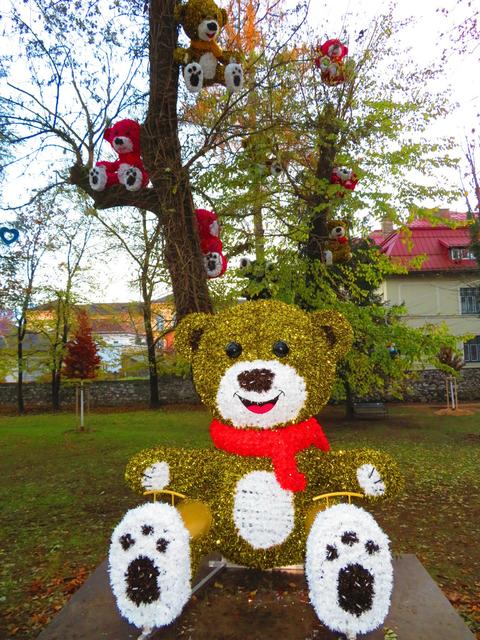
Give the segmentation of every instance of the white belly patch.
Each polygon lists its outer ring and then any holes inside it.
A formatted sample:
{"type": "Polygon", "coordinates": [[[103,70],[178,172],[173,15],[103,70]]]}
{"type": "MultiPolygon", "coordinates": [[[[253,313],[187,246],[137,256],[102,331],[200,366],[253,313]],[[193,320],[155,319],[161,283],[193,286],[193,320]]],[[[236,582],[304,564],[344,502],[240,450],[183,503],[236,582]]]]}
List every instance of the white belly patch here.
{"type": "Polygon", "coordinates": [[[200,57],[199,63],[202,68],[205,79],[214,79],[218,62],[216,58],[212,52],[207,52],[200,57]]]}
{"type": "Polygon", "coordinates": [[[294,528],[294,511],[293,492],[282,489],[275,477],[274,473],[265,471],[254,471],[243,476],[237,484],[234,501],[234,521],[240,535],[244,539],[255,549],[266,549],[280,544],[285,541],[294,528]]]}

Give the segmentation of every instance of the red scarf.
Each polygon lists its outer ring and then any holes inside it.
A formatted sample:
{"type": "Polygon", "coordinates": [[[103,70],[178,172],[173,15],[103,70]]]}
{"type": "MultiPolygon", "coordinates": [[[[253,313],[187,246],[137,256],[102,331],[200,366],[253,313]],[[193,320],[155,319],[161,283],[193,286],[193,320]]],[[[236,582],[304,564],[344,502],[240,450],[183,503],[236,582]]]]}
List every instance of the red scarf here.
{"type": "Polygon", "coordinates": [[[295,455],[299,452],[309,447],[314,446],[324,451],[328,451],[330,447],[327,439],[321,427],[315,418],[312,417],[300,423],[274,429],[237,428],[222,423],[215,419],[211,422],[210,431],[213,442],[216,448],[241,456],[266,457],[271,459],[277,480],[283,489],[295,492],[305,490],[307,483],[305,475],[298,471],[295,455]]]}

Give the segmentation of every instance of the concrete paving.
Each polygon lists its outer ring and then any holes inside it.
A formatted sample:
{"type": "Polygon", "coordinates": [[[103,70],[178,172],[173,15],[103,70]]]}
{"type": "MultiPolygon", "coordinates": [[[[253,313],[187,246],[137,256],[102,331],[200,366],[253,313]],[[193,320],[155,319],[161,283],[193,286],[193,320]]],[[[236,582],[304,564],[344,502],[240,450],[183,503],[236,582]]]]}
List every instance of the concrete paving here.
{"type": "MultiPolygon", "coordinates": [[[[415,556],[410,554],[394,557],[394,574],[395,578],[391,609],[384,625],[394,631],[400,640],[476,640],[472,633],[415,556]]],[[[108,581],[106,560],[96,570],[45,630],[39,635],[38,640],[135,640],[141,633],[119,616],[108,581]]],[[[152,640],[165,640],[178,637],[173,627],[154,633],[152,640]]],[[[255,639],[255,611],[246,609],[245,615],[249,617],[250,639],[255,639]]],[[[358,637],[364,640],[384,640],[384,632],[380,629],[358,637]]],[[[340,636],[325,629],[319,636],[317,632],[314,637],[319,640],[336,640],[340,636]]],[[[200,600],[187,606],[198,609],[197,616],[209,615],[209,608],[201,609],[202,604],[200,600]]],[[[206,564],[195,581],[199,582],[209,570],[206,564]]],[[[242,570],[236,570],[240,585],[242,570]]],[[[194,629],[189,638],[195,640],[194,629]]],[[[232,619],[232,632],[235,628],[235,623],[232,619]]]]}

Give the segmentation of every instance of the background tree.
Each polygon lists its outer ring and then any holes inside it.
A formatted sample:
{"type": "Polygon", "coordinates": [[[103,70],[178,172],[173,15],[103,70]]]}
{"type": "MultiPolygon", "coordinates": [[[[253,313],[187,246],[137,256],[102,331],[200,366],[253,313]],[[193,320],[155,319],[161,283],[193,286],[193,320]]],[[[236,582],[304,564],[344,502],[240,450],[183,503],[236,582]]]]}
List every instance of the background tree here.
{"type": "MultiPolygon", "coordinates": [[[[10,16],[14,31],[20,37],[21,50],[32,76],[28,90],[11,80],[7,85],[3,102],[14,113],[3,118],[14,145],[38,143],[35,150],[37,162],[43,161],[49,144],[64,151],[69,162],[75,161],[68,178],[65,164],[59,161],[55,175],[58,182],[70,181],[92,197],[97,210],[128,206],[146,210],[156,215],[161,223],[165,259],[171,280],[178,318],[191,311],[211,311],[211,306],[196,229],[190,174],[194,168],[232,137],[243,135],[241,126],[232,124],[242,112],[244,95],[230,96],[224,90],[207,92],[219,107],[218,116],[206,127],[198,127],[193,131],[186,118],[177,114],[177,103],[185,104],[184,100],[179,101],[179,72],[172,53],[177,44],[178,30],[174,18],[175,0],[153,0],[147,5],[139,0],[121,0],[78,7],[73,11],[70,3],[51,0],[37,0],[33,14],[28,14],[23,6],[12,2],[10,16]],[[103,192],[92,192],[88,182],[88,170],[102,151],[98,143],[107,124],[125,114],[145,118],[142,133],[143,158],[153,186],[129,193],[120,185],[103,192]],[[70,110],[66,107],[66,96],[70,90],[76,94],[78,108],[70,110]],[[82,52],[87,49],[95,51],[94,59],[85,59],[82,52]],[[121,76],[117,79],[115,75],[116,64],[121,65],[121,76]],[[180,137],[179,123],[185,133],[180,137]]],[[[277,4],[261,3],[266,13],[275,12],[277,4]]],[[[296,29],[289,27],[283,30],[285,44],[296,29]]],[[[46,171],[46,189],[51,185],[51,171],[46,171]]]]}
{"type": "Polygon", "coordinates": [[[123,211],[99,212],[91,208],[90,213],[95,216],[107,233],[109,243],[113,252],[121,251],[134,265],[135,276],[131,279],[131,283],[140,293],[143,322],[147,348],[147,359],[149,376],[150,408],[159,407],[159,399],[157,361],[157,346],[162,335],[155,336],[152,304],[156,290],[160,284],[164,284],[168,277],[165,267],[165,258],[162,231],[162,223],[158,218],[146,210],[140,209],[135,219],[131,220],[126,219],[123,211]]]}
{"type": "Polygon", "coordinates": [[[97,346],[93,339],[89,317],[85,310],[80,310],[77,314],[77,328],[73,339],[67,343],[67,348],[63,364],[63,373],[67,378],[80,380],[80,430],[84,431],[84,394],[83,381],[95,378],[101,361],[98,352],[97,346]]]}
{"type": "Polygon", "coordinates": [[[0,299],[3,310],[9,310],[13,315],[16,335],[17,403],[19,413],[24,413],[25,407],[23,390],[24,374],[27,363],[24,350],[24,342],[27,331],[29,312],[39,295],[38,281],[40,273],[40,268],[47,255],[52,249],[52,229],[54,225],[55,213],[52,209],[51,199],[47,198],[36,200],[35,204],[20,210],[12,224],[20,233],[19,240],[13,244],[6,247],[2,244],[0,248],[0,299]]]}
{"type": "Polygon", "coordinates": [[[51,396],[53,411],[60,409],[60,391],[63,359],[70,332],[74,305],[79,302],[81,284],[86,291],[87,260],[91,257],[89,253],[92,237],[94,220],[83,213],[81,203],[78,202],[79,215],[71,216],[65,210],[66,203],[64,199],[60,204],[64,214],[56,218],[54,246],[54,252],[50,259],[55,271],[55,278],[48,277],[42,288],[42,296],[46,301],[43,306],[43,310],[37,309],[30,317],[31,328],[43,336],[48,344],[47,363],[51,379],[51,396]]]}

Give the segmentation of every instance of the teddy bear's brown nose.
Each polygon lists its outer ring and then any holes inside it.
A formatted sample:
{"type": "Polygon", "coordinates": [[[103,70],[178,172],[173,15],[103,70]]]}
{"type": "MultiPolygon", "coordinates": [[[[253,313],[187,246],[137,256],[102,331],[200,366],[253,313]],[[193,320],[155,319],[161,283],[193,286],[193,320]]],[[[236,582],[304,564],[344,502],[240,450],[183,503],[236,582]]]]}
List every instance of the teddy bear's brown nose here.
{"type": "Polygon", "coordinates": [[[209,31],[216,32],[218,27],[217,23],[212,21],[212,22],[207,23],[207,27],[209,31]]]}
{"type": "Polygon", "coordinates": [[[268,391],[271,387],[275,374],[271,371],[267,369],[252,369],[243,372],[238,375],[237,378],[241,388],[247,391],[264,392],[268,391]]]}

